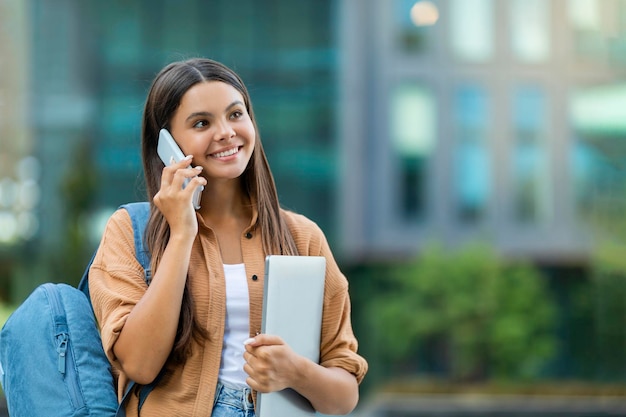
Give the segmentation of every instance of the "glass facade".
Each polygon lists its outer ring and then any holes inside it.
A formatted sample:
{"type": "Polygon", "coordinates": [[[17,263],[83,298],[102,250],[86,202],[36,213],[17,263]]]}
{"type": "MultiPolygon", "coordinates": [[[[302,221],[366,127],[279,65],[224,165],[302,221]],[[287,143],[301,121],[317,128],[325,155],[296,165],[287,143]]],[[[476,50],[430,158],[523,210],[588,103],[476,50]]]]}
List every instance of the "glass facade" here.
{"type": "Polygon", "coordinates": [[[65,153],[70,154],[83,143],[89,143],[85,155],[98,177],[90,210],[105,216],[120,203],[145,199],[139,147],[142,108],[149,85],[158,70],[171,61],[200,56],[216,59],[231,67],[241,75],[249,90],[263,142],[273,171],[283,205],[311,217],[332,237],[333,215],[327,208],[333,206],[336,159],[335,117],[336,105],[336,48],[332,23],[333,1],[306,1],[297,3],[283,0],[227,2],[186,1],[183,8],[179,3],[165,0],[117,0],[110,2],[89,2],[65,1],[63,7],[36,0],[33,7],[36,26],[35,63],[36,94],[52,105],[47,108],[49,124],[40,127],[38,140],[44,143],[40,150],[50,191],[44,198],[52,203],[45,235],[54,235],[64,210],[55,190],[66,175],[73,175],[71,166],[60,166],[52,160],[68,161],[51,144],[65,143],[65,153]]]}

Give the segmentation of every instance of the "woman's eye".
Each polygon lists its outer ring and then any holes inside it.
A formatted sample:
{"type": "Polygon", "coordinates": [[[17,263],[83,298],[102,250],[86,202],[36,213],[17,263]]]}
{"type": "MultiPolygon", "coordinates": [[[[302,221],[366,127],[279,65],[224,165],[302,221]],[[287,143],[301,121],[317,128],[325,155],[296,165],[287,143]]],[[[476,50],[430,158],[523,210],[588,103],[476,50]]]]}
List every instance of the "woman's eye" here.
{"type": "Polygon", "coordinates": [[[205,120],[201,120],[197,122],[192,126],[195,128],[199,128],[204,127],[208,125],[208,122],[205,120]]]}
{"type": "Polygon", "coordinates": [[[234,119],[236,119],[242,117],[243,114],[244,113],[238,110],[231,114],[231,118],[234,119]]]}

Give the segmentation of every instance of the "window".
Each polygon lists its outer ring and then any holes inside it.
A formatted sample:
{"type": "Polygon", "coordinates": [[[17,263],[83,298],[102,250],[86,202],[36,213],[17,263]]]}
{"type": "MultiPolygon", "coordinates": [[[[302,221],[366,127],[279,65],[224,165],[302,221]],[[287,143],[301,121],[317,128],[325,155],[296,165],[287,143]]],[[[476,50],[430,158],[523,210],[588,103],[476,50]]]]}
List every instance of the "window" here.
{"type": "Polygon", "coordinates": [[[553,2],[542,0],[512,0],[510,11],[511,48],[515,58],[522,62],[535,63],[545,61],[550,56],[550,7],[553,2]]]}
{"type": "Polygon", "coordinates": [[[546,148],[547,130],[546,122],[548,118],[545,93],[540,87],[530,86],[516,88],[513,99],[513,106],[514,152],[512,161],[513,177],[513,186],[514,219],[520,223],[542,223],[549,220],[551,213],[549,162],[546,148]]]}
{"type": "Polygon", "coordinates": [[[455,140],[456,144],[453,170],[454,174],[454,181],[453,188],[455,195],[457,217],[463,222],[468,223],[478,222],[485,217],[491,186],[491,174],[487,141],[487,130],[489,109],[487,94],[481,86],[465,86],[458,89],[454,97],[455,125],[455,140]]]}
{"type": "Polygon", "coordinates": [[[434,97],[431,91],[426,87],[416,82],[406,82],[396,86],[392,93],[390,111],[391,135],[396,173],[396,181],[398,194],[397,209],[403,219],[410,220],[420,219],[424,216],[426,192],[427,163],[433,151],[436,135],[436,123],[437,117],[434,97]]]}
{"type": "Polygon", "coordinates": [[[573,38],[573,55],[580,61],[605,61],[609,58],[624,63],[624,58],[619,54],[625,50],[625,43],[620,37],[626,30],[624,17],[626,6],[623,0],[612,2],[597,0],[568,0],[568,16],[573,38]]]}
{"type": "Polygon", "coordinates": [[[612,15],[615,20],[614,25],[614,31],[611,35],[609,41],[609,51],[611,63],[621,66],[626,66],[626,0],[618,0],[615,4],[615,9],[612,15]]]}
{"type": "Polygon", "coordinates": [[[626,207],[626,173],[624,172],[626,151],[626,84],[615,84],[603,86],[578,88],[572,92],[570,104],[570,116],[574,134],[574,144],[571,160],[574,182],[574,202],[578,218],[585,220],[595,226],[607,230],[613,229],[618,222],[622,222],[623,214],[626,207]]]}
{"type": "Polygon", "coordinates": [[[450,0],[450,16],[451,44],[453,55],[461,60],[482,62],[490,60],[494,54],[494,31],[493,0],[450,0]]]}

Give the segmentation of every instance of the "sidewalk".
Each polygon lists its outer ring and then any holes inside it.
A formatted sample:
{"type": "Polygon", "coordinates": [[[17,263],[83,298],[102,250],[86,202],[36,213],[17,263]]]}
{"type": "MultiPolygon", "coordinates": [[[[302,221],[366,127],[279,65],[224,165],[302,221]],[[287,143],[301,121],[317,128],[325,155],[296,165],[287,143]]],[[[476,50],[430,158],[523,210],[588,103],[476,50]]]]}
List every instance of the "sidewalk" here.
{"type": "Polygon", "coordinates": [[[457,417],[494,417],[498,416],[517,417],[605,417],[610,416],[617,417],[621,416],[626,417],[626,398],[616,397],[573,397],[564,396],[554,397],[544,396],[504,395],[455,395],[439,394],[419,396],[413,395],[382,394],[359,410],[353,417],[421,417],[434,416],[457,417]]]}

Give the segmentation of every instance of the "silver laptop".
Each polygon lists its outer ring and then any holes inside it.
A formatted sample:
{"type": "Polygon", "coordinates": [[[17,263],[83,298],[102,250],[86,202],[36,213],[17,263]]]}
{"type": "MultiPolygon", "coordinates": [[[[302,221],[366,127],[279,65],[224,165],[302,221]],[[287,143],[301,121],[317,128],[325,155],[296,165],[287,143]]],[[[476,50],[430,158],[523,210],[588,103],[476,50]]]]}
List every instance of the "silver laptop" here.
{"type": "MultiPolygon", "coordinates": [[[[297,353],[319,364],[319,355],[326,261],[325,257],[313,256],[283,256],[273,255],[266,257],[264,289],[262,332],[279,336],[297,353]]],[[[257,397],[257,417],[307,417],[317,415],[307,399],[290,389],[285,390],[266,394],[259,393],[257,397]]]]}

